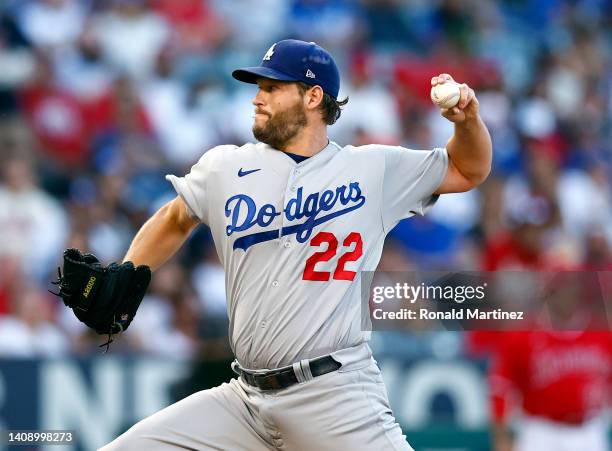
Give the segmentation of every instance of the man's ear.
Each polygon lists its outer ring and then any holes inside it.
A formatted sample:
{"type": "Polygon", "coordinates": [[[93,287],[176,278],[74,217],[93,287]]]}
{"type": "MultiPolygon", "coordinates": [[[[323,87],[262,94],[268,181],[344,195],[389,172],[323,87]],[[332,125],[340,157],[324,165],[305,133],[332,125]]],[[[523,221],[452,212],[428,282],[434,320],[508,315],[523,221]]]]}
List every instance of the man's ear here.
{"type": "Polygon", "coordinates": [[[312,87],[306,92],[304,96],[305,102],[305,107],[310,110],[316,110],[322,102],[324,93],[320,86],[317,85],[312,87]]]}

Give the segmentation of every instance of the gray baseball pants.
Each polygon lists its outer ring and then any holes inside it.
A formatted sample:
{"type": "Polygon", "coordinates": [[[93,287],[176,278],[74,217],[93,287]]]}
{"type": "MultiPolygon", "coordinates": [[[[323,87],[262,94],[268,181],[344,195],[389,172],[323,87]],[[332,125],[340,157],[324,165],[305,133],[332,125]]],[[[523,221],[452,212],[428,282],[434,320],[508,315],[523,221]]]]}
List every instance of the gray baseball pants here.
{"type": "Polygon", "coordinates": [[[198,392],[142,420],[101,450],[108,451],[146,450],[150,451],[179,450],[268,451],[322,451],[331,450],[372,451],[393,450],[412,451],[392,414],[379,368],[373,359],[368,344],[364,344],[332,353],[333,358],[343,364],[340,369],[281,390],[263,391],[248,385],[239,378],[212,389],[198,392]]]}

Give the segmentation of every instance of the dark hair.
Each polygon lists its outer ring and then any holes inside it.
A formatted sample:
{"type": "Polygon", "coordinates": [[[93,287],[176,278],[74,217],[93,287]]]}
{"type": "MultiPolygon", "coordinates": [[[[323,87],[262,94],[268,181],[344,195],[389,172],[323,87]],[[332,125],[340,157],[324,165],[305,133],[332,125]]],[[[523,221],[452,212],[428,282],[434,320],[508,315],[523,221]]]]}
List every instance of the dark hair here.
{"type": "MultiPolygon", "coordinates": [[[[348,103],[349,99],[348,97],[342,100],[336,100],[328,94],[324,92],[323,98],[319,108],[322,113],[324,122],[328,125],[334,124],[339,118],[343,107],[348,103]]],[[[298,88],[303,95],[308,89],[312,88],[312,86],[302,82],[297,82],[298,88]]]]}

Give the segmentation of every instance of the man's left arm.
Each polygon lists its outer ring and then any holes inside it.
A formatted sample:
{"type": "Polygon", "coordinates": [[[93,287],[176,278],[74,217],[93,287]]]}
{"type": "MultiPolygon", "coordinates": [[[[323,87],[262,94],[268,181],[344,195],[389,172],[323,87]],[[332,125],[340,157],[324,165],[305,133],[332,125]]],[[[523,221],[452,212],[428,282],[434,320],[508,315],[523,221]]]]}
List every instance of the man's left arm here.
{"type": "MultiPolygon", "coordinates": [[[[445,118],[454,123],[454,133],[448,142],[446,147],[449,159],[448,169],[445,178],[434,194],[439,194],[469,191],[483,182],[490,173],[492,158],[492,142],[487,128],[479,114],[479,104],[474,92],[467,84],[461,84],[460,89],[461,93],[459,101],[455,107],[442,110],[442,114],[445,118]]],[[[442,74],[431,79],[432,86],[453,81],[452,77],[447,74],[442,74]]]]}

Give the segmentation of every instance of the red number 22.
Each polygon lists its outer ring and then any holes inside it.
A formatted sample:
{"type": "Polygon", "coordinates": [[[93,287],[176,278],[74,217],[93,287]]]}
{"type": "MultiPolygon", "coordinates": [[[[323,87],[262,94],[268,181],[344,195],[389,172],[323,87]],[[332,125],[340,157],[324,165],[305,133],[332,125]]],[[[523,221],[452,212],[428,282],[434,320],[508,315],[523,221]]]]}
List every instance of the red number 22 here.
{"type": "MultiPolygon", "coordinates": [[[[316,247],[321,246],[324,242],[328,244],[326,251],[316,252],[307,259],[303,275],[303,280],[322,281],[329,281],[331,273],[327,271],[319,271],[315,270],[315,265],[320,262],[327,262],[336,255],[338,245],[338,241],[332,233],[328,232],[320,232],[310,240],[310,246],[316,247]]],[[[351,232],[344,240],[342,244],[345,248],[355,244],[354,250],[345,253],[340,257],[333,275],[333,280],[346,280],[353,281],[357,272],[343,269],[346,263],[356,261],[363,255],[363,244],[361,236],[358,232],[351,232]]]]}

